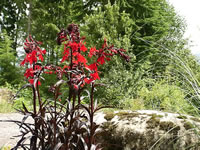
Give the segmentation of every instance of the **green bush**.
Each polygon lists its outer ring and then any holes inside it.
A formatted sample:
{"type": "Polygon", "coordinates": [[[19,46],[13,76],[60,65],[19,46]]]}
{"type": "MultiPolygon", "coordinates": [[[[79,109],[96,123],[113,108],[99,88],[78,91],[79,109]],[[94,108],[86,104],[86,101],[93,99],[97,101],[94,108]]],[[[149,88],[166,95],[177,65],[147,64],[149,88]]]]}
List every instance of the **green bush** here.
{"type": "Polygon", "coordinates": [[[185,97],[185,95],[184,91],[179,88],[179,87],[175,85],[171,85],[162,81],[160,82],[156,82],[151,88],[143,87],[138,93],[138,97],[139,97],[144,100],[144,105],[146,109],[161,110],[172,112],[185,113],[191,114],[195,112],[195,108],[192,107],[185,97]]]}
{"type": "Polygon", "coordinates": [[[0,113],[6,113],[15,112],[14,108],[13,110],[12,104],[5,100],[1,100],[0,103],[0,113]]]}
{"type": "Polygon", "coordinates": [[[125,99],[123,102],[124,109],[135,110],[140,110],[145,109],[144,102],[142,99],[138,98],[139,99],[125,99]]]}
{"type": "Polygon", "coordinates": [[[15,109],[21,109],[22,107],[22,101],[26,106],[27,108],[32,109],[32,104],[33,104],[31,100],[32,95],[31,90],[32,89],[24,89],[20,90],[22,86],[20,85],[15,85],[15,86],[8,83],[6,83],[5,86],[0,87],[1,91],[0,96],[0,113],[4,113],[15,112],[15,109]],[[17,92],[18,93],[16,97],[14,99],[14,94],[15,96],[17,92]]]}

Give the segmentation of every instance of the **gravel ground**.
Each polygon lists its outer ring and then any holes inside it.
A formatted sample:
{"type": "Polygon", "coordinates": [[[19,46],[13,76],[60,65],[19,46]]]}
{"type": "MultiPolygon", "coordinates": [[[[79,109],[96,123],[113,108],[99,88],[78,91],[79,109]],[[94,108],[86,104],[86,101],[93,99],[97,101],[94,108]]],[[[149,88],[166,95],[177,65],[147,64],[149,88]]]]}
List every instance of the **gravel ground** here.
{"type": "Polygon", "coordinates": [[[0,113],[0,147],[5,146],[9,146],[13,147],[16,143],[18,140],[18,138],[14,137],[12,137],[20,134],[19,129],[19,128],[15,123],[9,122],[1,122],[1,120],[16,120],[21,121],[23,117],[24,116],[18,113],[8,113],[4,114],[0,113]]]}

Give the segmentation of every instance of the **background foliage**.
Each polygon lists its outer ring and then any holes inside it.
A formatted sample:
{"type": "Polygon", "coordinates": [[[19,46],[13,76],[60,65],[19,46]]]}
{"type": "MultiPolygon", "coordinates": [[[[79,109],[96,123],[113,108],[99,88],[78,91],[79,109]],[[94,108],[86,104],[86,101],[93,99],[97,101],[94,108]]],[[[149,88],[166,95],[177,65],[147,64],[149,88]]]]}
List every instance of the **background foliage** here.
{"type": "MultiPolygon", "coordinates": [[[[200,69],[199,63],[188,47],[187,39],[182,38],[186,28],[184,20],[177,14],[172,6],[170,6],[166,0],[136,0],[132,1],[126,0],[76,0],[78,1],[62,0],[51,1],[41,0],[28,1],[22,0],[3,0],[0,4],[0,29],[1,33],[0,38],[0,85],[4,86],[7,82],[14,86],[25,81],[22,77],[24,70],[18,65],[23,54],[21,50],[24,39],[30,34],[36,39],[44,42],[43,46],[47,51],[48,59],[45,57],[45,63],[59,64],[62,53],[63,46],[56,46],[56,33],[62,28],[66,28],[66,25],[73,22],[79,24],[83,35],[87,36],[86,45],[91,48],[95,45],[99,48],[104,39],[118,47],[126,48],[131,58],[130,64],[126,64],[114,56],[114,61],[109,63],[103,67],[101,77],[105,85],[95,93],[100,103],[131,109],[155,109],[176,112],[176,111],[193,114],[198,113],[199,103],[199,91],[200,69]]],[[[42,90],[42,94],[48,98],[49,94],[47,85],[55,80],[54,76],[46,78],[44,75],[45,83],[40,87],[42,90]]],[[[30,101],[27,97],[22,101],[30,101]]]]}

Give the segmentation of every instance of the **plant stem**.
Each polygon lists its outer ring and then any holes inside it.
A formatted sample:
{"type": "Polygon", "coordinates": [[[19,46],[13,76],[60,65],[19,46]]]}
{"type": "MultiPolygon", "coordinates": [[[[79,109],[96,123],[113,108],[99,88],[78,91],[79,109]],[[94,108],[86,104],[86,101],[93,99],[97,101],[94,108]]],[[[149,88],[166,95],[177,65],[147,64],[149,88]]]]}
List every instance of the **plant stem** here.
{"type": "Polygon", "coordinates": [[[38,82],[37,80],[37,85],[36,85],[38,97],[39,104],[40,108],[40,112],[42,109],[42,103],[39,90],[38,82]]]}
{"type": "MultiPolygon", "coordinates": [[[[41,114],[42,118],[46,117],[45,116],[45,113],[42,107],[42,103],[39,90],[38,81],[37,82],[37,91],[39,103],[40,109],[39,110],[41,114]]],[[[45,146],[44,145],[45,132],[44,128],[44,124],[42,122],[42,137],[41,141],[42,145],[42,150],[43,150],[45,146]]]]}
{"type": "Polygon", "coordinates": [[[80,88],[78,91],[78,105],[80,105],[81,101],[80,93],[81,94],[80,88]]]}
{"type": "Polygon", "coordinates": [[[34,87],[34,85],[32,86],[33,94],[33,107],[34,113],[33,120],[34,118],[35,129],[33,137],[31,139],[30,150],[35,150],[37,146],[37,137],[38,133],[37,128],[38,128],[37,124],[36,115],[37,114],[36,109],[36,91],[34,87]]]}
{"type": "MultiPolygon", "coordinates": [[[[57,106],[56,105],[57,95],[55,95],[54,104],[54,112],[55,110],[54,115],[54,147],[56,144],[56,125],[57,127],[56,122],[57,115],[56,112],[57,111],[56,108],[57,106]]],[[[59,92],[58,90],[57,92],[59,92]]]]}
{"type": "Polygon", "coordinates": [[[93,99],[94,95],[94,83],[92,83],[91,93],[90,97],[91,97],[90,101],[91,99],[90,106],[91,111],[90,114],[90,130],[89,141],[89,145],[88,146],[89,150],[90,150],[93,143],[93,133],[94,135],[93,128],[93,124],[94,110],[93,111],[94,107],[93,105],[94,103],[94,97],[93,99]]]}
{"type": "Polygon", "coordinates": [[[33,94],[33,109],[35,117],[37,112],[36,111],[36,91],[34,87],[34,85],[32,86],[33,94]]]}
{"type": "Polygon", "coordinates": [[[74,110],[75,107],[76,95],[77,94],[73,93],[73,100],[72,109],[74,110]]]}

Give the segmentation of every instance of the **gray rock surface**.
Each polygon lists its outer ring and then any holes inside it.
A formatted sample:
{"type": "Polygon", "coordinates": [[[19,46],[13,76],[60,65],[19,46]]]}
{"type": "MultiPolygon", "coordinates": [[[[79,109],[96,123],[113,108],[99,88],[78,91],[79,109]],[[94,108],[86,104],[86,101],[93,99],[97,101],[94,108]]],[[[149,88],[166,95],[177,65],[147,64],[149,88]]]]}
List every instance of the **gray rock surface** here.
{"type": "Polygon", "coordinates": [[[139,111],[123,111],[111,113],[105,113],[101,115],[101,120],[107,119],[100,123],[104,131],[100,134],[99,138],[102,142],[106,150],[187,150],[185,149],[194,150],[200,150],[199,139],[199,135],[195,133],[199,133],[200,122],[200,118],[195,118],[191,116],[186,115],[182,115],[157,111],[145,110],[139,111]]]}
{"type": "MultiPolygon", "coordinates": [[[[101,112],[95,116],[95,120],[97,124],[100,124],[103,132],[98,135],[99,140],[101,141],[105,150],[187,150],[200,150],[199,140],[199,136],[200,119],[191,116],[162,112],[158,111],[144,110],[139,111],[122,111],[105,113],[101,112]]],[[[18,139],[13,137],[19,134],[19,127],[13,123],[7,122],[0,122],[0,146],[14,146],[18,139]]],[[[12,113],[8,114],[0,114],[0,120],[22,120],[23,115],[16,113],[12,113]]]]}
{"type": "MultiPolygon", "coordinates": [[[[19,139],[13,136],[16,136],[20,134],[20,132],[19,128],[15,123],[9,122],[2,122],[0,121],[0,147],[4,146],[8,146],[13,147],[16,143],[18,140],[19,139]]],[[[22,121],[23,115],[19,114],[20,113],[9,113],[3,114],[5,113],[0,113],[0,120],[14,120],[22,121]]],[[[26,121],[30,121],[32,120],[28,120],[26,121]]]]}

